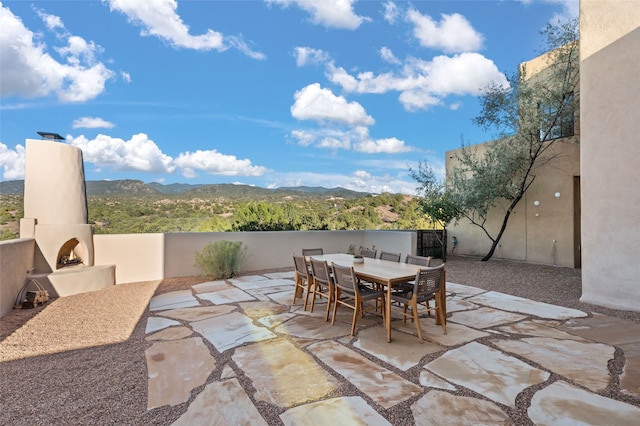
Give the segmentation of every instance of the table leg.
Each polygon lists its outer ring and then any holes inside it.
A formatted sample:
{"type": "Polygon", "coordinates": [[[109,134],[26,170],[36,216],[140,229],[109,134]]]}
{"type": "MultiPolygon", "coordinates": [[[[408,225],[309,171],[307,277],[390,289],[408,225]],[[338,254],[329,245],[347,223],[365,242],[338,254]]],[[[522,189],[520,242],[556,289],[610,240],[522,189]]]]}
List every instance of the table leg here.
{"type": "Polygon", "coordinates": [[[387,283],[386,287],[387,291],[385,303],[385,311],[386,313],[385,318],[385,322],[387,330],[387,341],[391,343],[391,284],[387,283]]]}
{"type": "MultiPolygon", "coordinates": [[[[446,324],[446,313],[447,315],[446,308],[446,271],[443,271],[443,278],[442,276],[443,281],[442,285],[436,297],[436,302],[438,305],[438,309],[442,309],[445,326],[446,324]]],[[[436,325],[441,325],[440,319],[436,315],[436,325]]]]}

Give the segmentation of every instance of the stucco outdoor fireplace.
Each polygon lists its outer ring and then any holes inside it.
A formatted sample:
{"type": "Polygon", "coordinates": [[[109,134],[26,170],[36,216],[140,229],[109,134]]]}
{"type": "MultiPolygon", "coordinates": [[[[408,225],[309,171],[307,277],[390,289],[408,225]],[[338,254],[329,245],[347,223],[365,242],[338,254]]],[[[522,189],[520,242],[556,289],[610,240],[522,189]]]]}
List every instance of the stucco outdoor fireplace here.
{"type": "Polygon", "coordinates": [[[94,265],[93,227],[88,222],[88,217],[82,150],[67,144],[49,140],[33,140],[27,139],[26,146],[24,204],[24,217],[20,223],[20,238],[33,238],[37,241],[30,278],[38,277],[38,281],[46,285],[53,296],[65,296],[101,288],[115,284],[115,265],[94,265]]]}

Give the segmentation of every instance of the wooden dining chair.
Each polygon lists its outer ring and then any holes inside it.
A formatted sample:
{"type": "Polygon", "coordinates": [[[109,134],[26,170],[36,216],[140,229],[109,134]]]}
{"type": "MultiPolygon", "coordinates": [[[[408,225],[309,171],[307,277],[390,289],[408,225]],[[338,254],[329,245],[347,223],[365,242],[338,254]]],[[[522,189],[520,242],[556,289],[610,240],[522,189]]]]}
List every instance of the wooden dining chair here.
{"type": "MultiPolygon", "coordinates": [[[[405,263],[412,264],[424,267],[430,267],[432,258],[431,256],[426,257],[422,256],[407,254],[405,258],[405,263]]],[[[405,293],[409,292],[413,290],[414,280],[409,282],[400,284],[391,290],[397,293],[405,293]]],[[[428,313],[430,314],[430,310],[428,313]]]]}
{"type": "Polygon", "coordinates": [[[302,251],[302,255],[306,257],[309,256],[319,255],[323,255],[323,248],[319,247],[321,248],[306,248],[308,249],[303,248],[302,251]]]}
{"type": "MultiPolygon", "coordinates": [[[[365,286],[360,286],[356,277],[355,272],[352,266],[343,266],[332,263],[332,269],[335,287],[335,295],[332,322],[332,326],[335,322],[338,305],[346,306],[354,310],[352,322],[351,336],[355,336],[355,329],[357,322],[358,312],[364,317],[365,308],[364,304],[368,301],[381,299],[384,307],[385,292],[374,290],[365,286]]],[[[383,320],[384,318],[384,309],[383,311],[383,320]]]]}
{"type": "Polygon", "coordinates": [[[428,311],[434,310],[438,321],[442,324],[443,333],[447,335],[446,326],[446,320],[444,317],[444,311],[440,304],[435,303],[433,308],[428,304],[429,300],[435,299],[438,292],[442,289],[445,277],[445,263],[436,267],[420,268],[416,275],[413,288],[411,292],[403,294],[391,294],[391,301],[400,303],[403,308],[403,319],[405,323],[408,316],[411,316],[413,322],[415,322],[419,340],[422,344],[423,340],[418,313],[418,305],[424,305],[428,311]],[[408,308],[411,312],[407,313],[408,308]]]}
{"type": "Polygon", "coordinates": [[[293,257],[295,268],[295,280],[293,304],[295,304],[297,297],[305,297],[305,301],[303,307],[304,310],[306,310],[309,292],[310,292],[312,283],[312,274],[311,274],[304,256],[299,256],[294,254],[293,257]]]}
{"type": "Polygon", "coordinates": [[[385,260],[397,262],[400,262],[401,257],[401,253],[395,253],[391,252],[381,251],[380,253],[380,257],[378,257],[382,260],[385,260]]]}
{"type": "Polygon", "coordinates": [[[335,295],[335,290],[330,268],[326,261],[317,259],[311,257],[310,260],[312,272],[313,288],[310,312],[313,312],[315,303],[317,297],[323,297],[327,299],[327,303],[325,321],[328,321],[331,305],[335,295]]]}
{"type": "Polygon", "coordinates": [[[376,258],[377,250],[373,249],[366,248],[361,246],[358,254],[364,257],[371,258],[376,258]]]}
{"type": "Polygon", "coordinates": [[[431,256],[426,257],[424,256],[419,256],[408,254],[407,254],[405,259],[405,263],[419,265],[425,267],[430,267],[430,265],[432,258],[431,256]]]}

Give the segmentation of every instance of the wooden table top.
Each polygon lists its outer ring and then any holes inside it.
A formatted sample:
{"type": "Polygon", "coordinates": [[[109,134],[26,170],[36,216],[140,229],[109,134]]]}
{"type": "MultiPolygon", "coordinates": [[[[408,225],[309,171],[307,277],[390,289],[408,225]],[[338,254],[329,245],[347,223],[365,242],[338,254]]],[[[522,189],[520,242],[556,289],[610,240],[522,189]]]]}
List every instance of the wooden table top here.
{"type": "Polygon", "coordinates": [[[419,265],[410,264],[370,258],[364,258],[364,263],[353,263],[354,255],[340,253],[338,254],[330,254],[309,256],[317,259],[326,260],[328,264],[335,263],[342,266],[353,266],[356,274],[360,278],[369,281],[387,285],[392,285],[410,281],[415,279],[416,274],[420,267],[419,265]]]}

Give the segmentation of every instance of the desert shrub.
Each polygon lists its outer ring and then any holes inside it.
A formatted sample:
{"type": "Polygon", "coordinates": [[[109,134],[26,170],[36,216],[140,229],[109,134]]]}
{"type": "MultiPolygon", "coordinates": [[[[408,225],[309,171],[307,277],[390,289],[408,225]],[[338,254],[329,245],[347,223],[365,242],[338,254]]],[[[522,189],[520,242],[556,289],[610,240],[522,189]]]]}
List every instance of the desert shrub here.
{"type": "Polygon", "coordinates": [[[247,247],[241,242],[234,242],[223,240],[207,244],[202,250],[195,253],[195,265],[205,277],[212,279],[225,279],[230,278],[236,275],[247,256],[247,247]]]}

